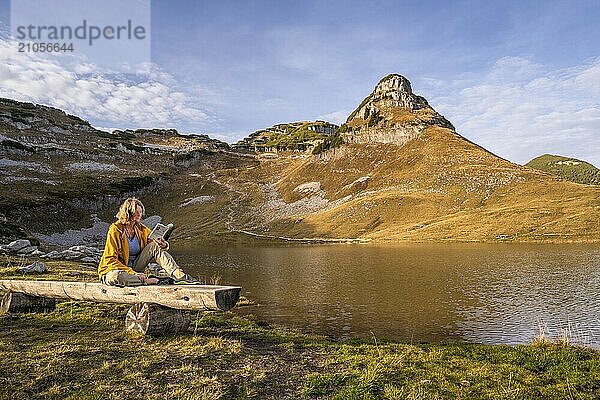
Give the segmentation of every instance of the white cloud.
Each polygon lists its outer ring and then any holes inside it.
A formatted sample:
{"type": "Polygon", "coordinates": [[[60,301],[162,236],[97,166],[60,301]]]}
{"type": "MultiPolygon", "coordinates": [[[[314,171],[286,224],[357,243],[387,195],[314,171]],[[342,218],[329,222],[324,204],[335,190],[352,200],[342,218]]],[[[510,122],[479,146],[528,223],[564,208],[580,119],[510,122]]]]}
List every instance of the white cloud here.
{"type": "Polygon", "coordinates": [[[284,99],[280,98],[271,98],[264,100],[263,103],[266,107],[273,108],[281,108],[286,106],[287,105],[284,99]]]}
{"type": "Polygon", "coordinates": [[[351,112],[352,111],[344,110],[339,110],[333,112],[317,116],[316,119],[319,120],[324,120],[335,124],[340,125],[344,123],[351,112]]]}
{"type": "Polygon", "coordinates": [[[550,153],[580,158],[600,166],[600,58],[575,67],[553,70],[520,57],[504,57],[489,68],[483,76],[460,81],[446,82],[451,91],[441,96],[439,80],[423,81],[424,85],[440,95],[431,99],[431,104],[454,124],[458,132],[495,153],[512,161],[523,163],[543,153],[550,153]]]}
{"type": "Polygon", "coordinates": [[[151,64],[138,65],[137,74],[132,76],[109,74],[92,64],[74,58],[74,64],[68,67],[61,65],[56,57],[30,53],[18,53],[15,42],[0,39],[0,96],[25,101],[47,104],[87,119],[124,128],[159,127],[176,127],[184,120],[186,124],[211,121],[207,113],[194,104],[192,98],[185,93],[174,88],[174,78],[151,64]]]}
{"type": "Polygon", "coordinates": [[[92,124],[93,127],[99,130],[111,133],[116,130],[120,130],[123,128],[115,127],[108,127],[92,124]]]}
{"type": "Polygon", "coordinates": [[[230,131],[226,132],[212,131],[206,134],[211,138],[219,140],[230,144],[235,143],[249,135],[252,132],[244,131],[230,131]]]}

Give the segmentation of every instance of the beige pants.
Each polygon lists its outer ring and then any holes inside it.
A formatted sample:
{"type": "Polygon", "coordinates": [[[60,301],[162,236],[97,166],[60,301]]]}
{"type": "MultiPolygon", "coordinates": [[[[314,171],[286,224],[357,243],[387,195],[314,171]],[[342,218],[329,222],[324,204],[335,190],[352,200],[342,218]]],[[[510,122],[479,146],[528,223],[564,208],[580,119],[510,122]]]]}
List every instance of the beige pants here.
{"type": "MultiPolygon", "coordinates": [[[[184,273],[169,253],[163,250],[154,242],[149,242],[144,248],[138,256],[133,264],[132,269],[137,272],[144,272],[149,263],[154,262],[158,263],[168,274],[176,278],[180,278],[184,273]]],[[[136,286],[143,285],[142,280],[137,276],[122,270],[112,270],[102,276],[101,280],[104,284],[116,286],[136,286]]]]}

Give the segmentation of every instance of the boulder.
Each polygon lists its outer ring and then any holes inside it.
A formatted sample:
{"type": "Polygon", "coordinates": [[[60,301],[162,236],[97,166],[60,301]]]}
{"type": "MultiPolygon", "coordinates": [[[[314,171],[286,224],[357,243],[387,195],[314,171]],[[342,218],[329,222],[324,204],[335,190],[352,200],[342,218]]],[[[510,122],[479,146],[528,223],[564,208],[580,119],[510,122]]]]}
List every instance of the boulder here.
{"type": "Polygon", "coordinates": [[[92,257],[100,256],[102,253],[102,251],[98,249],[93,247],[84,246],[78,245],[80,246],[73,246],[68,249],[68,250],[83,253],[85,256],[92,257]]]}
{"type": "Polygon", "coordinates": [[[102,253],[102,251],[98,249],[93,247],[83,246],[73,246],[68,249],[61,251],[53,251],[46,254],[41,257],[44,258],[54,260],[81,261],[85,263],[99,263],[102,253]]]}
{"type": "Polygon", "coordinates": [[[37,250],[37,246],[29,246],[22,248],[14,253],[18,255],[29,255],[33,253],[37,250]]]}
{"type": "Polygon", "coordinates": [[[62,251],[61,254],[61,259],[62,259],[70,261],[74,260],[78,260],[85,257],[86,256],[84,253],[77,251],[69,249],[62,251]]]}
{"type": "Polygon", "coordinates": [[[13,253],[18,252],[18,251],[27,247],[30,247],[31,245],[30,241],[25,239],[19,239],[1,247],[2,250],[9,253],[13,253]]]}
{"type": "Polygon", "coordinates": [[[40,257],[54,260],[55,259],[59,259],[62,257],[61,252],[57,251],[52,251],[40,257]]]}
{"type": "Polygon", "coordinates": [[[24,274],[31,273],[43,273],[47,271],[47,267],[45,263],[41,261],[35,261],[35,262],[24,267],[18,268],[17,271],[24,274]]]}

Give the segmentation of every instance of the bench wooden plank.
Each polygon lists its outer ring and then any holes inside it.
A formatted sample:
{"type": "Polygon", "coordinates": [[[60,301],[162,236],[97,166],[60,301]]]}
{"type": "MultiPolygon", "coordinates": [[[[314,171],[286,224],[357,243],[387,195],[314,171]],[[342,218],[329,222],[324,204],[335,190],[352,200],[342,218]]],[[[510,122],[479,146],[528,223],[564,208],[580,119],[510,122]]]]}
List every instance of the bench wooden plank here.
{"type": "Polygon", "coordinates": [[[5,280],[0,280],[0,290],[22,293],[29,295],[47,298],[65,299],[132,304],[141,303],[154,303],[175,309],[188,310],[231,310],[235,305],[240,296],[241,286],[196,285],[154,285],[130,287],[123,287],[109,286],[99,283],[59,281],[5,280]]]}

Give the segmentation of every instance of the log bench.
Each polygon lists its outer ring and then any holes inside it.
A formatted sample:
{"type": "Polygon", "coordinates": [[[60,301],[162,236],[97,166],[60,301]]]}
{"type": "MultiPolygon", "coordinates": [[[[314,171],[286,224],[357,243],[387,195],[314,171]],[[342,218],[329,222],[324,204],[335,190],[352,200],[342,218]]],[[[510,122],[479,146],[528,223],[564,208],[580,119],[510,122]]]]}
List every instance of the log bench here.
{"type": "Polygon", "coordinates": [[[63,299],[132,304],[125,318],[126,330],[151,335],[156,335],[168,332],[186,331],[190,323],[190,310],[231,310],[235,305],[240,296],[241,286],[193,285],[155,285],[128,287],[109,286],[99,283],[58,281],[6,280],[0,280],[0,289],[7,292],[0,304],[0,313],[37,312],[51,312],[55,307],[55,299],[63,299]]]}

